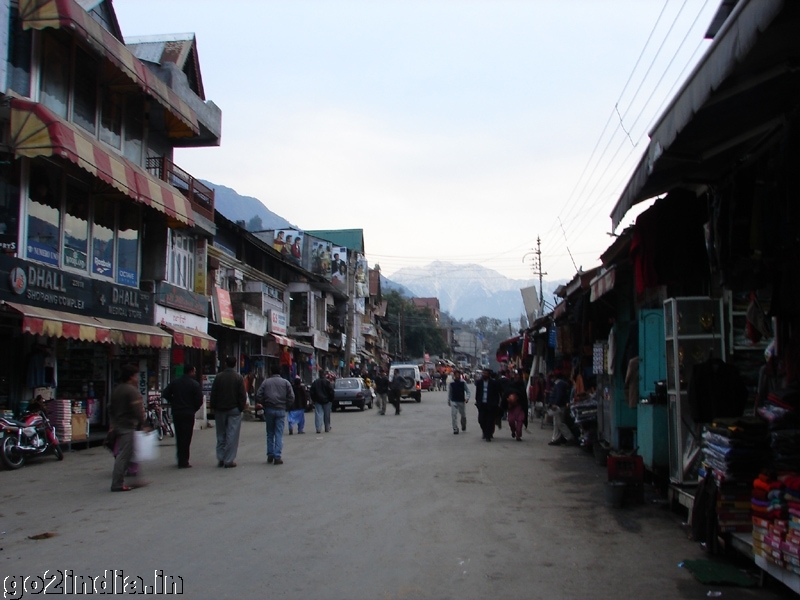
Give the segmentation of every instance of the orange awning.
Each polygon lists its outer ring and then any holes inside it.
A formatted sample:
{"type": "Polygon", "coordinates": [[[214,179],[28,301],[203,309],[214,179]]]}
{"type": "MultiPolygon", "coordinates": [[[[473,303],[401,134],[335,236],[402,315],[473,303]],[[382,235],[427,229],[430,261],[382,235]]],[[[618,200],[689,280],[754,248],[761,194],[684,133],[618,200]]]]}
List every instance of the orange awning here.
{"type": "Polygon", "coordinates": [[[42,30],[47,28],[62,29],[75,32],[92,47],[95,52],[109,60],[146,93],[154,98],[169,111],[167,121],[170,137],[188,137],[198,134],[200,130],[195,112],[165,83],[151,71],[119,40],[97,22],[74,0],[19,0],[19,13],[23,29],[31,29],[42,30]]]}
{"type": "Polygon", "coordinates": [[[131,198],[149,206],[187,225],[193,225],[191,206],[188,200],[174,187],[157,179],[132,162],[108,149],[103,144],[74,125],[58,117],[43,105],[12,97],[11,104],[11,141],[16,157],[54,156],[67,159],[114,187],[131,198]]]}
{"type": "Polygon", "coordinates": [[[216,348],[216,339],[205,333],[197,330],[182,327],[170,324],[168,325],[161,325],[168,331],[172,333],[172,337],[176,345],[186,347],[214,351],[216,348]]]}

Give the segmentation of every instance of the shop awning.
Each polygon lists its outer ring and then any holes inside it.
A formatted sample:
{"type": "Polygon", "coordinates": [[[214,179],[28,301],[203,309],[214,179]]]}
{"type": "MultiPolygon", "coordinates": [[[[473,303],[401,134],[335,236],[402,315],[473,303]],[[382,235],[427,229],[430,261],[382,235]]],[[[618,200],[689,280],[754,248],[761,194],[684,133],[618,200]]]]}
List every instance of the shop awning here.
{"type": "Polygon", "coordinates": [[[14,98],[11,101],[11,141],[16,157],[54,156],[67,159],[109,184],[131,198],[153,208],[187,225],[193,225],[191,205],[187,199],[174,187],[157,179],[132,162],[112,151],[74,125],[58,117],[43,105],[14,98]]]}
{"type": "Polygon", "coordinates": [[[315,350],[313,346],[300,341],[294,340],[295,346],[296,349],[306,354],[314,354],[315,350]]]}
{"type": "Polygon", "coordinates": [[[49,28],[62,29],[76,33],[96,52],[110,61],[147,94],[156,99],[167,111],[167,125],[170,137],[189,137],[200,132],[196,113],[165,83],[150,70],[119,40],[97,22],[74,0],[19,0],[19,13],[23,29],[32,29],[41,30],[49,28]]]}
{"type": "Polygon", "coordinates": [[[22,316],[22,332],[31,334],[79,340],[91,342],[141,347],[171,348],[172,338],[157,327],[88,316],[4,301],[2,304],[11,308],[22,316]]]}
{"type": "Polygon", "coordinates": [[[566,308],[567,304],[566,300],[563,300],[557,304],[554,308],[552,315],[553,320],[558,319],[566,313],[566,308]]]}
{"type": "Polygon", "coordinates": [[[164,329],[172,333],[172,337],[175,344],[179,346],[214,351],[216,348],[216,339],[209,335],[203,332],[170,324],[171,325],[163,325],[164,329]]]}
{"type": "Polygon", "coordinates": [[[295,341],[287,337],[286,337],[271,333],[270,335],[278,345],[282,346],[295,347],[296,344],[295,341]]]}
{"type": "Polygon", "coordinates": [[[794,111],[796,95],[800,82],[795,64],[799,53],[797,31],[800,20],[796,3],[782,0],[740,0],[698,64],[650,132],[649,145],[611,213],[613,229],[617,227],[632,206],[683,184],[694,185],[712,183],[743,155],[755,148],[769,135],[786,124],[786,113],[794,111]]]}
{"type": "Polygon", "coordinates": [[[590,301],[593,302],[614,288],[616,277],[616,268],[612,267],[600,275],[596,276],[590,283],[591,288],[590,301]]]}

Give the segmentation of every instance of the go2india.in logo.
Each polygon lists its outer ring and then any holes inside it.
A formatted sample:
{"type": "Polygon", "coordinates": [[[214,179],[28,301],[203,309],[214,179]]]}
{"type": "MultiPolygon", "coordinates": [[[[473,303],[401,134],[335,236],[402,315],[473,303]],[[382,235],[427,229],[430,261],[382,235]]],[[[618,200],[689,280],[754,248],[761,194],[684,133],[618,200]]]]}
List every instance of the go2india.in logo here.
{"type": "Polygon", "coordinates": [[[141,594],[154,595],[183,594],[183,579],[179,576],[164,575],[163,570],[155,570],[152,584],[148,586],[142,576],[126,576],[122,569],[104,570],[102,575],[96,576],[77,574],[71,569],[63,570],[46,570],[42,575],[10,575],[3,578],[3,598],[21,599],[26,595],[55,594],[141,594]]]}

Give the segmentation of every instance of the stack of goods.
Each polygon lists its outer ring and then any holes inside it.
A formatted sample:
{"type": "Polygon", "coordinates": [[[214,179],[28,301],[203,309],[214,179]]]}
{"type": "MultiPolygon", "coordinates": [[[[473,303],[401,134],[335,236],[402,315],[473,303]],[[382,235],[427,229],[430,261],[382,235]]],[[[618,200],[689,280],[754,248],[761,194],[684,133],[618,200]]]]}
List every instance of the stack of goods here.
{"type": "Polygon", "coordinates": [[[72,422],[71,418],[72,408],[72,401],[68,399],[58,399],[47,402],[47,415],[49,420],[55,429],[59,442],[64,443],[72,441],[72,422]]]}
{"type": "Polygon", "coordinates": [[[718,482],[719,490],[716,505],[717,529],[718,533],[750,533],[753,526],[751,515],[751,485],[744,483],[718,482]]]}
{"type": "Polygon", "coordinates": [[[763,467],[768,448],[767,426],[760,419],[741,417],[734,419],[720,419],[705,427],[703,434],[703,443],[704,463],[707,469],[713,471],[716,480],[730,483],[747,483],[753,480],[763,467]]]}
{"type": "Polygon", "coordinates": [[[763,473],[754,480],[752,504],[753,518],[753,550],[755,555],[762,558],[776,566],[800,575],[800,477],[795,474],[773,477],[763,473]]]}
{"type": "Polygon", "coordinates": [[[581,446],[592,447],[597,437],[597,401],[596,394],[591,394],[584,394],[581,399],[576,399],[572,404],[570,409],[574,422],[581,432],[580,439],[581,446]]]}

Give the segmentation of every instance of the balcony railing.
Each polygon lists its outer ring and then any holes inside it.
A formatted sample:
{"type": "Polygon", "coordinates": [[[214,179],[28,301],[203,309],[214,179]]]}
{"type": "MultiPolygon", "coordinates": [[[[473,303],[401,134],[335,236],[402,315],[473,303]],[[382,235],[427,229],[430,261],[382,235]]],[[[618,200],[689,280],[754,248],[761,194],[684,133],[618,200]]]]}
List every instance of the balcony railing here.
{"type": "Polygon", "coordinates": [[[168,183],[179,190],[190,202],[196,212],[213,222],[214,218],[214,190],[208,187],[179,167],[166,157],[149,157],[146,164],[148,172],[159,179],[168,183]]]}

